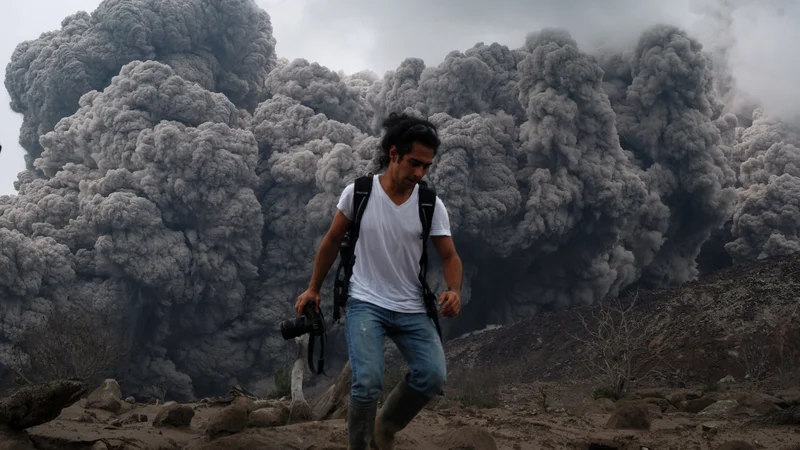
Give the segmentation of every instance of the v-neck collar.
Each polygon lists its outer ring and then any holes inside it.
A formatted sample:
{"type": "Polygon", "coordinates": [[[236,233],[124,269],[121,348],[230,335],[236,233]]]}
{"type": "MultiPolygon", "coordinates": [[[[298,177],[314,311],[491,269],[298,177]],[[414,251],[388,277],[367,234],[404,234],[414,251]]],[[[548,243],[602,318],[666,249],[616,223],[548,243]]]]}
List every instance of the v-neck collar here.
{"type": "Polygon", "coordinates": [[[380,181],[380,175],[375,175],[375,181],[384,199],[395,209],[400,209],[406,207],[409,202],[415,194],[419,186],[418,184],[414,186],[414,188],[409,196],[403,203],[399,204],[395,203],[389,195],[385,191],[380,181]]]}

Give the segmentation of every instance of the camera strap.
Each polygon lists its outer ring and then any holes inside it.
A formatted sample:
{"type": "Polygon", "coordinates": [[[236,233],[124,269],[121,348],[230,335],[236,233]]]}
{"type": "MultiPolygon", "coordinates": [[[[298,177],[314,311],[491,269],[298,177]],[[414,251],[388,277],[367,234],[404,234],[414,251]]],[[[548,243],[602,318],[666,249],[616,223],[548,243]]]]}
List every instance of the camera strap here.
{"type": "MultiPolygon", "coordinates": [[[[326,334],[324,330],[325,329],[312,331],[309,335],[309,339],[307,351],[307,360],[312,373],[316,372],[317,375],[324,374],[324,360],[325,342],[326,334]],[[315,337],[319,337],[320,345],[319,357],[316,370],[313,361],[313,357],[315,337]]],[[[321,323],[324,323],[324,318],[320,309],[320,315],[321,323]]]]}

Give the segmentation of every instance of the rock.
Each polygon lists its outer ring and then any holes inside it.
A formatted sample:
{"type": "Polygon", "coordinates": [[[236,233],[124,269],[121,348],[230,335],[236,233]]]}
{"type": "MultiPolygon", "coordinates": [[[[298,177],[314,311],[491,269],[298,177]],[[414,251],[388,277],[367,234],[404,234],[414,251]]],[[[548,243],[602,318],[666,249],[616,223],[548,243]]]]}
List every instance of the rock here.
{"type": "Polygon", "coordinates": [[[312,409],[308,403],[304,401],[293,401],[290,406],[290,423],[296,423],[311,420],[313,416],[313,412],[312,409]]]}
{"type": "Polygon", "coordinates": [[[696,415],[701,416],[719,416],[735,414],[739,414],[747,411],[735,400],[721,400],[712,404],[705,408],[696,415]]]}
{"type": "Polygon", "coordinates": [[[698,427],[701,431],[706,432],[710,432],[715,433],[718,431],[719,425],[718,423],[703,423],[698,426],[698,427]]]}
{"type": "Polygon", "coordinates": [[[615,407],[615,403],[611,400],[607,398],[597,398],[599,399],[584,401],[577,409],[580,414],[604,414],[613,411],[615,407]]]}
{"type": "Polygon", "coordinates": [[[133,396],[129,396],[125,398],[125,402],[130,403],[128,404],[135,405],[136,403],[136,401],[134,397],[133,396]]]}
{"type": "Polygon", "coordinates": [[[100,423],[102,422],[93,411],[88,410],[84,410],[79,417],[75,419],[77,422],[88,423],[100,423]]]}
{"type": "Polygon", "coordinates": [[[273,401],[261,399],[253,401],[254,409],[255,410],[257,410],[269,407],[273,407],[275,403],[274,401],[273,401]]]}
{"type": "Polygon", "coordinates": [[[747,442],[739,440],[734,441],[730,441],[723,444],[716,448],[716,450],[755,450],[753,446],[747,442]]]}
{"type": "Polygon", "coordinates": [[[482,428],[474,426],[463,426],[446,432],[437,439],[439,446],[446,450],[498,450],[497,445],[493,437],[489,432],[482,428]]]}
{"type": "Polygon", "coordinates": [[[58,380],[40,384],[27,385],[20,388],[11,395],[0,400],[0,424],[4,424],[13,429],[21,430],[48,422],[58,417],[62,409],[75,403],[88,389],[85,383],[75,380],[58,380]]]}
{"type": "Polygon", "coordinates": [[[246,425],[248,428],[265,427],[270,427],[286,425],[289,419],[289,411],[287,408],[271,407],[256,410],[250,413],[246,425]]]}
{"type": "Polygon", "coordinates": [[[211,439],[215,439],[219,437],[237,433],[243,430],[248,421],[250,411],[245,402],[234,402],[222,409],[215,415],[211,417],[206,425],[206,433],[211,439]]]}
{"type": "Polygon", "coordinates": [[[643,399],[653,398],[662,399],[666,399],[668,394],[668,390],[664,388],[643,388],[645,389],[640,389],[633,392],[638,398],[643,399]]]}
{"type": "Polygon", "coordinates": [[[233,400],[232,404],[239,404],[246,409],[248,413],[249,413],[257,409],[256,403],[252,400],[246,397],[237,397],[233,400]]]}
{"type": "Polygon", "coordinates": [[[666,399],[662,398],[651,397],[643,399],[646,403],[658,406],[657,412],[663,412],[667,410],[671,405],[666,399]]]}
{"type": "Polygon", "coordinates": [[[719,380],[719,383],[733,383],[735,382],[735,378],[731,375],[728,375],[719,380]]]}
{"type": "Polygon", "coordinates": [[[759,418],[758,422],[774,425],[800,425],[800,405],[785,409],[771,412],[759,418]]]}
{"type": "Polygon", "coordinates": [[[775,393],[774,397],[777,398],[776,405],[783,409],[788,408],[794,406],[800,405],[800,390],[783,390],[775,393]]]}
{"type": "Polygon", "coordinates": [[[697,399],[701,397],[701,393],[698,391],[686,389],[682,389],[673,391],[665,397],[668,402],[676,408],[680,408],[681,404],[685,402],[697,399]]]}
{"type": "Polygon", "coordinates": [[[630,402],[618,406],[612,414],[607,422],[606,427],[612,429],[640,429],[649,430],[653,419],[653,413],[650,408],[651,406],[643,402],[630,402]]]}
{"type": "Polygon", "coordinates": [[[92,447],[91,446],[91,450],[108,450],[108,446],[102,441],[96,441],[92,447]]]}
{"type": "Polygon", "coordinates": [[[122,395],[119,385],[115,379],[106,379],[102,384],[89,395],[87,399],[86,408],[91,408],[102,409],[114,413],[119,413],[122,407],[122,395]]]}
{"type": "MultiPolygon", "coordinates": [[[[174,402],[170,402],[162,406],[153,421],[153,426],[158,427],[165,427],[186,428],[190,427],[192,419],[195,414],[194,410],[190,407],[186,405],[181,405],[174,402]]],[[[141,414],[138,418],[140,421],[142,416],[147,420],[147,416],[141,414]]]]}
{"type": "Polygon", "coordinates": [[[741,405],[753,409],[758,414],[765,414],[772,411],[780,410],[776,403],[779,400],[770,396],[753,392],[742,392],[733,398],[741,405]]]}
{"type": "Polygon", "coordinates": [[[26,432],[18,430],[13,430],[6,427],[0,427],[0,450],[36,450],[36,447],[26,432]]]}
{"type": "Polygon", "coordinates": [[[595,402],[601,409],[605,411],[611,411],[614,409],[615,405],[613,401],[613,400],[606,398],[602,398],[595,400],[595,402]]]}
{"type": "MultiPolygon", "coordinates": [[[[124,425],[147,422],[148,419],[147,415],[134,413],[122,419],[121,422],[124,425]]],[[[182,425],[186,419],[181,419],[179,414],[177,419],[179,424],[178,427],[184,427],[188,426],[191,422],[191,417],[188,418],[188,424],[182,425]]],[[[171,422],[172,417],[166,420],[171,422]]],[[[162,424],[165,422],[162,418],[162,424]]]]}
{"type": "Polygon", "coordinates": [[[696,414],[708,407],[716,402],[713,398],[707,397],[702,397],[692,400],[688,400],[681,402],[678,408],[681,412],[685,412],[693,414],[696,414]]]}

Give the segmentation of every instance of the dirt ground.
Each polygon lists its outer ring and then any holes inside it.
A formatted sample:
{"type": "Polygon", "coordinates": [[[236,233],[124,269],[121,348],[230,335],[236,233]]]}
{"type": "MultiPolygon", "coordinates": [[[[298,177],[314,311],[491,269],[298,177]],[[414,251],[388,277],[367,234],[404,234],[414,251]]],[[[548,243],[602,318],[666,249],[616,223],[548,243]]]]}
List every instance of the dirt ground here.
{"type": "MultiPolygon", "coordinates": [[[[447,342],[448,380],[445,396],[437,399],[399,434],[397,450],[571,449],[578,450],[740,450],[755,449],[800,450],[800,311],[800,257],[794,256],[726,269],[675,289],[642,294],[637,320],[647,321],[662,315],[667,318],[647,342],[647,349],[665,355],[661,374],[620,399],[595,398],[598,380],[591,381],[585,365],[585,347],[565,337],[582,333],[575,311],[556,311],[539,315],[502,328],[447,342]],[[758,382],[740,382],[751,373],[759,373],[758,382]]],[[[348,449],[343,397],[349,391],[344,370],[328,392],[335,401],[320,401],[321,396],[310,398],[312,413],[303,414],[287,400],[203,401],[181,405],[160,405],[129,402],[116,384],[112,405],[125,404],[118,413],[87,407],[86,398],[62,410],[58,418],[13,435],[0,429],[0,450],[71,449],[269,449],[303,450],[348,449]],[[154,424],[168,411],[177,413],[178,424],[154,424]],[[318,404],[328,408],[324,414],[315,413],[318,404]],[[302,417],[326,417],[317,422],[302,417]]],[[[390,392],[400,373],[387,373],[385,391],[390,392]]],[[[402,371],[389,350],[387,367],[402,371]]],[[[17,407],[16,413],[24,417],[31,410],[17,407]]]]}
{"type": "MultiPolygon", "coordinates": [[[[726,386],[717,392],[703,392],[701,385],[693,389],[647,389],[616,402],[591,398],[591,387],[574,382],[506,385],[500,390],[495,407],[465,406],[465,398],[455,394],[441,398],[424,410],[398,438],[397,450],[492,449],[682,449],[774,449],[781,450],[800,449],[800,426],[758,423],[758,419],[780,410],[800,405],[800,389],[757,393],[746,386],[726,386]],[[626,404],[643,404],[651,415],[650,429],[619,429],[608,426],[609,419],[626,404]],[[736,403],[735,408],[714,413],[696,411],[713,403],[732,399],[736,403]],[[542,392],[546,393],[547,403],[543,399],[542,392]]],[[[308,450],[347,449],[346,422],[342,418],[265,427],[234,425],[239,431],[209,439],[205,428],[226,406],[209,403],[188,403],[195,413],[188,428],[154,427],[153,421],[162,405],[135,404],[129,411],[117,414],[98,409],[84,409],[85,399],[63,410],[58,419],[26,430],[38,449],[243,449],[247,448],[308,450]],[[123,420],[132,415],[146,416],[146,421],[123,420]]]]}

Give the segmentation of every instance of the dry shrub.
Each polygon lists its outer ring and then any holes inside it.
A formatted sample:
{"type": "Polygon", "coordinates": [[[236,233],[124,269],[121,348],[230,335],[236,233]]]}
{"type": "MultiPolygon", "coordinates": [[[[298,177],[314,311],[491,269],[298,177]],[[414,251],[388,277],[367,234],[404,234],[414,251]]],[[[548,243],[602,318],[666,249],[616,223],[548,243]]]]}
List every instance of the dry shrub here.
{"type": "Polygon", "coordinates": [[[274,375],[274,388],[268,396],[268,398],[277,399],[290,396],[291,394],[291,370],[285,366],[280,366],[276,368],[274,375]]]}
{"type": "Polygon", "coordinates": [[[745,378],[756,383],[771,375],[787,381],[796,379],[800,362],[800,312],[797,304],[789,314],[779,311],[777,306],[768,307],[757,321],[754,327],[742,336],[739,342],[738,355],[738,360],[745,373],[745,378]]]}
{"type": "Polygon", "coordinates": [[[130,349],[126,346],[126,333],[108,324],[103,312],[71,310],[57,307],[49,314],[41,325],[31,327],[23,331],[21,338],[12,350],[11,367],[24,384],[43,382],[59,379],[76,379],[92,383],[96,383],[112,375],[130,353],[130,349]]]}
{"type": "Polygon", "coordinates": [[[668,318],[666,312],[649,316],[635,310],[638,294],[636,292],[626,306],[619,298],[606,299],[593,309],[590,321],[578,313],[585,336],[572,335],[573,339],[584,348],[584,363],[601,386],[594,396],[608,397],[618,399],[628,392],[638,383],[644,380],[657,369],[662,356],[664,346],[659,342],[659,334],[668,318]]]}

